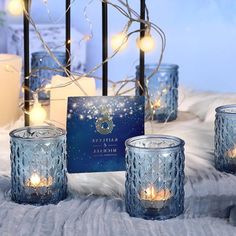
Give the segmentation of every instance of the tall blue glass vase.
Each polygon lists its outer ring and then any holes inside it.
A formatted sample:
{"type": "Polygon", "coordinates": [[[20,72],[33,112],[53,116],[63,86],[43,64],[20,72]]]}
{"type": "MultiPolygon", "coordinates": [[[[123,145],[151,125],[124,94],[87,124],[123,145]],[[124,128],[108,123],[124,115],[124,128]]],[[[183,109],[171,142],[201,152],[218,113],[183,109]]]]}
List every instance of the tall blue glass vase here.
{"type": "Polygon", "coordinates": [[[218,170],[236,174],[236,105],[225,105],[227,106],[223,106],[216,108],[215,129],[215,163],[216,167],[218,170]]]}
{"type": "Polygon", "coordinates": [[[66,156],[65,131],[59,128],[47,126],[40,127],[26,127],[15,130],[10,133],[11,142],[11,196],[12,200],[18,203],[41,205],[46,204],[57,203],[66,197],[67,193],[66,161],[66,156]]]}
{"type": "Polygon", "coordinates": [[[127,169],[125,188],[125,200],[127,212],[132,216],[147,219],[158,220],[162,220],[178,216],[184,211],[184,162],[185,158],[184,153],[184,141],[178,138],[172,136],[153,135],[139,136],[126,140],[126,171],[127,169]]]}
{"type": "MultiPolygon", "coordinates": [[[[155,120],[159,122],[163,122],[175,120],[177,118],[178,104],[178,80],[179,82],[178,73],[178,65],[170,64],[161,64],[159,68],[158,72],[152,75],[156,68],[157,68],[157,64],[145,64],[145,83],[148,90],[148,98],[146,95],[146,116],[147,118],[155,120]],[[149,77],[151,78],[148,81],[147,78],[149,77]]],[[[136,78],[138,82],[139,76],[139,65],[136,68],[136,78]]],[[[136,87],[136,95],[138,92],[138,83],[136,87]]]]}
{"type": "MultiPolygon", "coordinates": [[[[46,85],[50,83],[53,76],[55,75],[59,75],[64,76],[65,74],[63,70],[62,72],[62,69],[52,57],[46,52],[41,51],[39,52],[32,53],[31,66],[32,75],[33,75],[30,80],[30,89],[33,91],[46,85]]],[[[66,54],[63,52],[59,52],[55,51],[57,52],[53,52],[54,55],[60,63],[61,65],[66,66],[66,54]]],[[[45,92],[40,92],[39,95],[39,99],[49,99],[49,94],[45,92]]]]}

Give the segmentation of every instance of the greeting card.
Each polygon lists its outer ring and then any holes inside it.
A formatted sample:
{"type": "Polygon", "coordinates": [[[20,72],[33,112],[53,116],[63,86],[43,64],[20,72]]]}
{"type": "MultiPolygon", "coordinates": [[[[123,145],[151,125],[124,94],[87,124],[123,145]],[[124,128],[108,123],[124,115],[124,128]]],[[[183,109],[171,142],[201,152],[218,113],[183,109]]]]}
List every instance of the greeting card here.
{"type": "Polygon", "coordinates": [[[68,173],[91,172],[118,171],[125,171],[125,140],[131,137],[144,134],[144,97],[140,96],[105,97],[100,97],[69,97],[68,100],[67,123],[67,143],[68,173]]]}

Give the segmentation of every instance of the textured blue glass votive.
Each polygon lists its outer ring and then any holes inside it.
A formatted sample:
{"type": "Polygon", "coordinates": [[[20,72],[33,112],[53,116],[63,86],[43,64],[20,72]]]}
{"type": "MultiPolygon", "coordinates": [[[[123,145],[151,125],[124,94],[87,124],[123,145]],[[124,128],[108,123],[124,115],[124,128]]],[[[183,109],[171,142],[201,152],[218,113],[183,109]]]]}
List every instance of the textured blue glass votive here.
{"type": "MultiPolygon", "coordinates": [[[[59,75],[64,76],[65,74],[63,70],[62,72],[62,69],[52,57],[46,52],[41,51],[39,52],[32,53],[31,66],[32,75],[33,75],[30,79],[30,88],[33,92],[34,91],[39,88],[43,87],[51,82],[52,77],[55,75],[59,75]]],[[[66,66],[66,56],[65,52],[60,52],[56,51],[52,53],[54,54],[54,55],[60,63],[61,65],[66,66]]],[[[39,98],[42,99],[49,99],[49,94],[45,92],[40,92],[39,94],[39,98]]]]}
{"type": "Polygon", "coordinates": [[[132,216],[147,219],[158,220],[162,220],[178,216],[184,211],[184,162],[185,158],[184,153],[184,141],[178,138],[170,136],[154,135],[150,135],[146,136],[139,136],[131,138],[126,141],[126,169],[125,200],[127,212],[132,216]]]}
{"type": "Polygon", "coordinates": [[[10,140],[11,148],[11,196],[12,200],[18,203],[33,204],[37,205],[50,204],[50,203],[54,204],[65,198],[67,194],[66,160],[66,156],[65,131],[59,128],[47,126],[42,127],[26,127],[15,130],[10,133],[11,141],[10,140]]]}
{"type": "Polygon", "coordinates": [[[236,174],[236,104],[234,105],[227,105],[216,108],[215,129],[215,163],[216,167],[218,170],[236,174]]]}
{"type": "MultiPolygon", "coordinates": [[[[159,122],[163,122],[175,120],[177,118],[178,102],[178,65],[170,64],[161,64],[159,68],[158,72],[152,75],[156,68],[157,68],[157,64],[145,64],[145,83],[148,90],[149,103],[146,95],[146,117],[151,118],[159,122]],[[146,79],[151,76],[149,80],[146,79]]],[[[136,78],[138,81],[139,77],[139,65],[136,68],[136,78]]],[[[138,92],[138,83],[136,88],[136,95],[138,92]]]]}

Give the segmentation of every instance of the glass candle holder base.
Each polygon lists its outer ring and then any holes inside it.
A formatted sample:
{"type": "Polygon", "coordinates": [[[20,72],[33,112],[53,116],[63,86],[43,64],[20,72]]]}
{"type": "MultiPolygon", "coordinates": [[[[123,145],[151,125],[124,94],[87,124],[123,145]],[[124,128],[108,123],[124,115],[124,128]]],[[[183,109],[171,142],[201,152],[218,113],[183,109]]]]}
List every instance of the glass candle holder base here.
{"type": "MultiPolygon", "coordinates": [[[[228,162],[222,165],[223,164],[217,163],[215,165],[216,169],[222,172],[226,172],[232,174],[236,174],[236,164],[234,162],[228,161],[228,162]]],[[[220,157],[218,158],[222,158],[224,157],[220,157]]]]}
{"type": "Polygon", "coordinates": [[[139,215],[131,215],[134,213],[130,212],[130,216],[144,218],[142,219],[151,220],[165,220],[169,219],[174,218],[182,214],[184,210],[184,206],[182,204],[182,207],[178,207],[177,209],[170,209],[169,205],[170,206],[176,205],[171,201],[174,201],[170,199],[168,201],[156,204],[152,207],[148,207],[144,205],[143,206],[143,211],[140,211],[139,215]]]}
{"type": "Polygon", "coordinates": [[[67,195],[67,193],[66,188],[58,190],[56,189],[51,189],[43,188],[39,189],[29,188],[22,193],[20,197],[15,195],[16,194],[11,194],[11,200],[17,203],[22,204],[42,205],[52,204],[56,204],[65,199],[66,199],[67,195]]]}
{"type": "Polygon", "coordinates": [[[156,121],[161,123],[168,122],[172,121],[177,119],[177,112],[173,113],[173,112],[169,114],[167,113],[161,113],[159,114],[157,113],[153,115],[153,119],[156,121]]]}

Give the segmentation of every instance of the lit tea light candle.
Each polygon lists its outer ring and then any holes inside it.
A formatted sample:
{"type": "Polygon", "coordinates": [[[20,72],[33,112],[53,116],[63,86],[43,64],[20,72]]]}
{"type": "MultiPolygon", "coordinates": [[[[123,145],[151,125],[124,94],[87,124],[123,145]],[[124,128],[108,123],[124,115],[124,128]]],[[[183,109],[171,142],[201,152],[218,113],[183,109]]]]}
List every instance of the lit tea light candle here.
{"type": "Polygon", "coordinates": [[[234,147],[227,152],[228,157],[234,159],[236,158],[236,144],[234,147]]]}
{"type": "Polygon", "coordinates": [[[172,195],[169,189],[165,188],[165,189],[158,190],[152,185],[146,189],[142,191],[141,191],[140,195],[140,199],[142,200],[151,201],[166,201],[171,198],[172,195]]]}
{"type": "Polygon", "coordinates": [[[11,175],[12,179],[11,184],[11,199],[18,203],[39,205],[52,204],[56,204],[65,198],[67,194],[66,160],[66,138],[65,130],[52,126],[28,126],[14,130],[10,133],[11,141],[11,175]]]}
{"type": "Polygon", "coordinates": [[[37,173],[33,173],[30,178],[26,183],[26,186],[35,188],[42,187],[48,187],[52,185],[53,184],[53,180],[51,176],[47,177],[49,178],[40,177],[37,173]]]}
{"type": "Polygon", "coordinates": [[[138,217],[146,219],[159,220],[163,220],[178,216],[183,213],[184,209],[184,141],[176,137],[161,135],[145,135],[141,136],[137,136],[126,140],[126,168],[125,199],[126,209],[130,216],[134,217],[138,217]]]}

